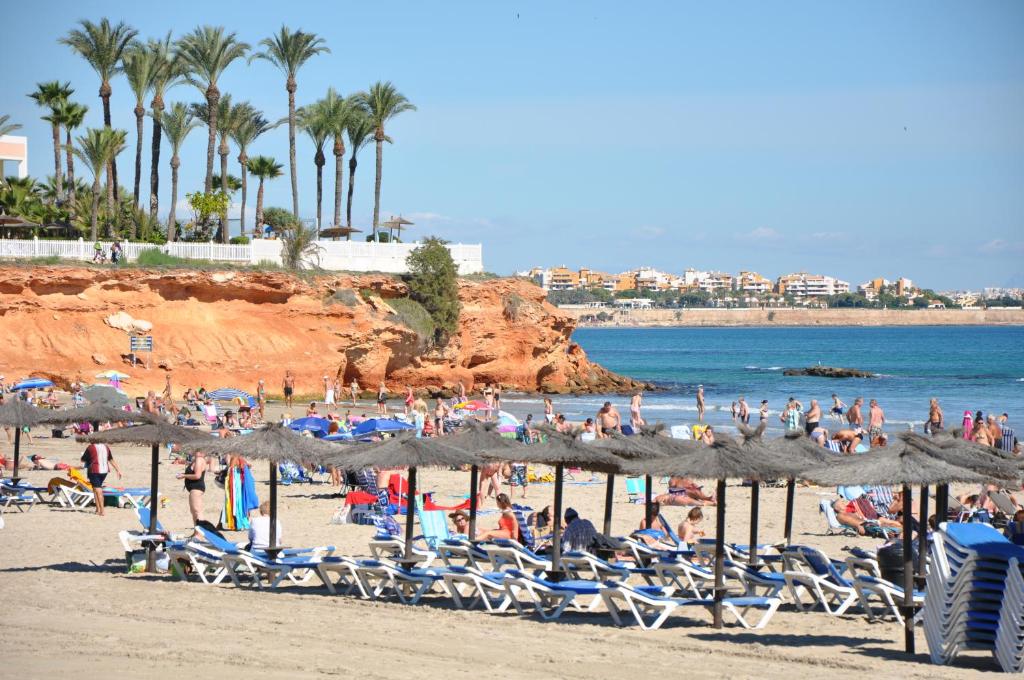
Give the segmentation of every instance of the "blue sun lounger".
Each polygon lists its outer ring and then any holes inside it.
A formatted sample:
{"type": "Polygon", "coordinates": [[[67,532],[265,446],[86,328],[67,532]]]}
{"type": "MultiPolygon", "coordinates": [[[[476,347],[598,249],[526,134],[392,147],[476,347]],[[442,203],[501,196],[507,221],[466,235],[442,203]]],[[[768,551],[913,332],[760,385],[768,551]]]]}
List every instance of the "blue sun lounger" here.
{"type": "MultiPolygon", "coordinates": [[[[617,626],[624,626],[622,612],[629,611],[643,630],[651,630],[659,628],[672,613],[683,608],[698,607],[708,611],[714,607],[714,599],[668,597],[664,588],[647,586],[637,587],[621,582],[606,582],[600,596],[617,626]]],[[[723,611],[732,615],[742,627],[760,629],[766,625],[782,602],[778,597],[748,597],[726,598],[722,600],[723,611]],[[766,611],[756,623],[748,622],[745,617],[747,611],[754,608],[766,611]]]]}

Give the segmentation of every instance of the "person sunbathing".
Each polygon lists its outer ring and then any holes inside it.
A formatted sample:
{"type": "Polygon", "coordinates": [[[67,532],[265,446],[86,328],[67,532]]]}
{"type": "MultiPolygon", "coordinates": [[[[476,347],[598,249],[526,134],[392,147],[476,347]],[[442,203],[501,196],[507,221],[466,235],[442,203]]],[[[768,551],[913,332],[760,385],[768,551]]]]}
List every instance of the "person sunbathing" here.
{"type": "Polygon", "coordinates": [[[865,522],[862,518],[853,513],[847,512],[848,503],[844,498],[839,498],[833,504],[833,509],[839,523],[844,526],[852,529],[862,536],[866,535],[865,522]]]}
{"type": "Polygon", "coordinates": [[[476,537],[478,541],[484,541],[499,538],[515,540],[519,540],[520,536],[518,523],[512,509],[512,505],[508,495],[504,493],[499,493],[496,499],[498,507],[501,512],[497,528],[483,532],[476,537]]]}
{"type": "Polygon", "coordinates": [[[71,469],[69,465],[60,461],[49,459],[39,455],[33,455],[28,458],[33,464],[33,470],[66,470],[71,469]]]}
{"type": "Polygon", "coordinates": [[[686,519],[681,522],[678,528],[677,533],[681,540],[688,545],[691,545],[706,535],[704,531],[699,525],[703,518],[703,514],[700,508],[696,507],[690,510],[686,519]]]}
{"type": "Polygon", "coordinates": [[[672,476],[669,481],[668,493],[657,496],[655,500],[664,505],[716,505],[716,500],[714,496],[705,494],[700,486],[688,478],[677,476],[672,476]]]}

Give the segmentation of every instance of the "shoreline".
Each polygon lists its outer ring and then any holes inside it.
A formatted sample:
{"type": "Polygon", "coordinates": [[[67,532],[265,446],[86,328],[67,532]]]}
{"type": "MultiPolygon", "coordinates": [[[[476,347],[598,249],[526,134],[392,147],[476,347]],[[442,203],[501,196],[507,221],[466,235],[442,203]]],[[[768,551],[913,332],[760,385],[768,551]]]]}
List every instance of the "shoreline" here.
{"type": "Polygon", "coordinates": [[[839,308],[829,309],[770,309],[754,308],[732,309],[676,309],[614,310],[609,321],[583,320],[606,310],[569,308],[559,307],[559,311],[576,319],[578,328],[728,327],[876,327],[935,326],[1009,326],[1024,325],[1024,309],[990,309],[968,310],[957,309],[887,310],[839,308]]]}

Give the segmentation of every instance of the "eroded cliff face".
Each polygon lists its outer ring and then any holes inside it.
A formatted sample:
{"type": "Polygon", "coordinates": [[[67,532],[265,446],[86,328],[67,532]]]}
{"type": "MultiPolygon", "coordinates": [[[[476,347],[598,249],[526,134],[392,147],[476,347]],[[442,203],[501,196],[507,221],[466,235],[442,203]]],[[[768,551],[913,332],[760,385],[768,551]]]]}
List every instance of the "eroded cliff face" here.
{"type": "Polygon", "coordinates": [[[163,388],[166,373],[170,370],[176,395],[186,386],[231,387],[252,391],[261,377],[272,395],[280,392],[285,369],[295,372],[299,394],[320,394],[324,375],[336,376],[347,385],[355,378],[363,388],[374,390],[383,379],[394,393],[408,385],[433,394],[452,391],[461,380],[468,388],[496,382],[511,390],[554,392],[610,392],[636,389],[640,385],[591,362],[570,338],[576,322],[544,301],[542,290],[523,280],[501,279],[460,283],[461,316],[459,331],[444,349],[429,350],[415,331],[405,325],[386,301],[406,295],[404,284],[388,276],[324,276],[308,281],[281,273],[117,270],[60,267],[0,268],[0,372],[10,381],[29,376],[47,376],[61,384],[80,376],[89,382],[97,372],[113,368],[131,374],[131,392],[163,388]],[[130,368],[129,335],[133,330],[154,336],[153,355],[139,354],[149,367],[130,368]]]}

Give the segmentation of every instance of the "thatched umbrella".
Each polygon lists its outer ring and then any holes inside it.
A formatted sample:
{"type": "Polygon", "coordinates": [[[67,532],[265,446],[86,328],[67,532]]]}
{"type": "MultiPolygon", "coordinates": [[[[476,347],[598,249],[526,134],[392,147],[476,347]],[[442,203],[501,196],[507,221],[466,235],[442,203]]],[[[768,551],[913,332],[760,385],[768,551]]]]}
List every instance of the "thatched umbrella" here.
{"type": "Polygon", "coordinates": [[[338,445],[304,436],[279,423],[272,423],[259,428],[250,434],[209,440],[208,442],[183,444],[182,450],[188,452],[200,450],[215,456],[241,456],[248,459],[269,461],[270,478],[270,544],[267,551],[274,558],[281,549],[277,544],[277,467],[280,462],[288,460],[321,461],[337,453],[338,445]]]}
{"type": "MultiPolygon", "coordinates": [[[[511,457],[517,452],[523,451],[524,443],[502,437],[497,428],[498,423],[467,419],[460,430],[444,438],[444,444],[480,456],[487,454],[501,454],[506,453],[511,457]]],[[[478,501],[479,465],[475,463],[471,465],[470,486],[470,517],[468,538],[472,541],[475,537],[478,501]]]]}
{"type": "Polygon", "coordinates": [[[652,460],[644,463],[645,470],[654,476],[675,475],[717,480],[716,497],[715,580],[714,627],[722,628],[722,601],[724,594],[724,544],[726,497],[726,479],[749,479],[759,481],[796,475],[802,464],[784,456],[769,453],[764,447],[748,445],[744,446],[729,436],[718,434],[713,444],[687,447],[688,453],[663,459],[652,460]]]}
{"type": "Polygon", "coordinates": [[[512,456],[504,454],[490,454],[485,457],[510,461],[516,460],[548,465],[555,468],[555,484],[552,544],[552,578],[560,578],[562,506],[563,500],[563,474],[565,466],[573,466],[588,470],[609,473],[632,470],[631,464],[621,458],[583,442],[568,433],[563,433],[549,426],[540,426],[539,431],[546,436],[546,441],[526,446],[512,456]]]}
{"type": "MultiPolygon", "coordinates": [[[[881,485],[902,484],[903,512],[904,590],[903,614],[905,625],[905,648],[908,653],[914,654],[914,607],[913,603],[914,575],[911,530],[912,500],[911,487],[915,485],[926,487],[931,484],[955,482],[982,482],[986,480],[986,476],[970,470],[952,465],[928,454],[915,444],[907,443],[902,447],[882,448],[862,455],[842,457],[825,465],[806,470],[803,476],[812,481],[829,486],[856,484],[869,485],[881,485]]],[[[920,532],[926,532],[927,517],[921,517],[920,532]]],[[[919,559],[924,560],[926,555],[920,554],[919,559]]]]}
{"type": "MultiPolygon", "coordinates": [[[[646,460],[664,457],[668,455],[659,445],[658,439],[665,439],[661,434],[665,425],[659,424],[649,427],[644,426],[643,433],[628,437],[614,432],[604,438],[593,440],[592,445],[619,457],[629,460],[646,460]]],[[[612,508],[614,489],[615,473],[608,473],[607,476],[603,531],[607,535],[611,535],[612,508]]],[[[649,475],[645,481],[645,525],[650,529],[652,521],[651,480],[649,475]]]]}
{"type": "MultiPolygon", "coordinates": [[[[159,501],[159,457],[161,445],[194,442],[212,442],[210,435],[196,430],[169,424],[155,418],[153,421],[143,425],[115,428],[76,438],[79,442],[111,444],[125,443],[151,445],[151,466],[150,517],[148,533],[152,535],[157,532],[159,501]]],[[[147,571],[155,571],[155,546],[151,545],[147,551],[147,571]]],[[[72,411],[100,413],[99,409],[104,407],[93,405],[72,411]]]]}
{"type": "Polygon", "coordinates": [[[352,233],[358,233],[362,231],[361,229],[350,227],[340,227],[336,226],[320,230],[319,235],[320,237],[336,239],[341,236],[350,237],[352,233]]]}
{"type": "Polygon", "coordinates": [[[116,408],[102,402],[98,402],[74,408],[44,411],[39,423],[44,424],[67,424],[87,422],[91,423],[104,422],[119,423],[146,423],[163,422],[159,416],[142,411],[126,411],[120,408],[116,408]]]}
{"type": "Polygon", "coordinates": [[[82,393],[82,397],[91,403],[99,403],[114,407],[122,407],[128,404],[129,400],[127,396],[111,385],[93,385],[84,389],[82,393]]]}
{"type": "Polygon", "coordinates": [[[417,468],[425,466],[459,467],[465,465],[478,465],[481,459],[476,455],[460,448],[455,448],[445,443],[449,437],[430,438],[416,437],[414,433],[389,438],[381,442],[353,447],[353,451],[334,456],[329,459],[332,463],[350,469],[400,467],[408,467],[408,484],[404,564],[409,567],[415,563],[412,553],[416,500],[417,468]]]}
{"type": "Polygon", "coordinates": [[[414,223],[400,216],[396,217],[393,217],[389,220],[381,225],[389,228],[392,238],[395,230],[399,230],[399,237],[402,230],[407,226],[413,225],[414,223]]]}
{"type": "Polygon", "coordinates": [[[42,410],[31,405],[16,396],[13,400],[5,401],[0,407],[0,425],[15,428],[14,451],[14,466],[12,480],[16,485],[19,481],[20,444],[22,429],[26,427],[30,428],[40,423],[43,414],[42,410]]]}

